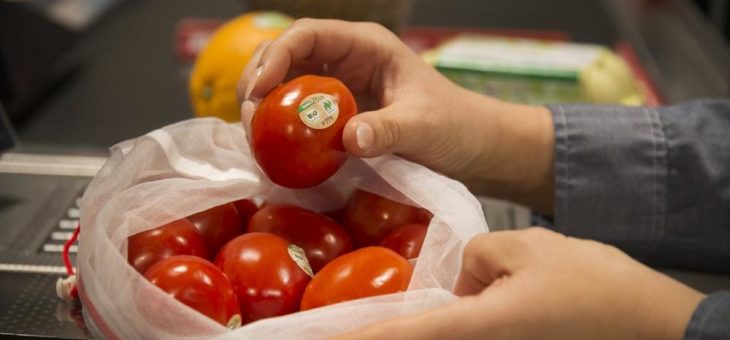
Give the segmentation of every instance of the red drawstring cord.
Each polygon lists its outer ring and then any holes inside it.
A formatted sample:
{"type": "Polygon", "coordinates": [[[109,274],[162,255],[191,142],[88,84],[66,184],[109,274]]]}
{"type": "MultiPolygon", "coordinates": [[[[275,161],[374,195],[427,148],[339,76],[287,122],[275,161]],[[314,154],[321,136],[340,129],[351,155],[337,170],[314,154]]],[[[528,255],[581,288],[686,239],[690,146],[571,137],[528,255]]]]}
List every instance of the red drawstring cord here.
{"type": "Polygon", "coordinates": [[[74,301],[78,299],[78,293],[76,283],[76,277],[74,268],[69,255],[71,246],[75,243],[78,238],[80,231],[80,224],[78,224],[72,235],[64,245],[62,252],[62,259],[64,263],[68,277],[59,279],[56,284],[56,292],[59,297],[67,301],[74,301]]]}
{"type": "Polygon", "coordinates": [[[67,275],[75,275],[75,270],[71,262],[69,254],[71,246],[75,243],[78,238],[80,231],[80,224],[78,224],[70,238],[64,245],[62,253],[62,258],[67,271],[67,275]]]}

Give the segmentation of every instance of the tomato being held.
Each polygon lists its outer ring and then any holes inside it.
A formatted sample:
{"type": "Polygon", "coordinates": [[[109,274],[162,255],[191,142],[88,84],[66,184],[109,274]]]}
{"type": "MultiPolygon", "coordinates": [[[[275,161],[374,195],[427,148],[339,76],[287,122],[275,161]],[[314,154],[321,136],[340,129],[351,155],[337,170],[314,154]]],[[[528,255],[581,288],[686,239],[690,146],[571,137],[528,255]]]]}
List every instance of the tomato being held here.
{"type": "Polygon", "coordinates": [[[242,223],[238,211],[232,203],[228,203],[194,214],[186,218],[195,225],[204,238],[211,256],[215,256],[219,249],[229,241],[243,233],[246,227],[242,223]]]}
{"type": "Polygon", "coordinates": [[[250,322],[265,318],[288,314],[298,311],[300,299],[311,277],[292,259],[289,242],[278,236],[272,234],[253,232],[239,236],[231,241],[222,248],[215,260],[215,264],[227,275],[233,286],[239,301],[244,323],[250,322]]]}
{"type": "Polygon", "coordinates": [[[408,224],[396,228],[383,239],[380,245],[396,252],[407,259],[412,259],[418,257],[420,253],[427,231],[427,226],[423,224],[408,224]]]}
{"type": "Polygon", "coordinates": [[[205,241],[199,232],[192,223],[185,219],[180,219],[159,227],[133,235],[128,238],[128,261],[139,273],[144,274],[150,266],[163,259],[176,255],[192,255],[207,258],[209,254],[205,241]]]}
{"type": "Polygon", "coordinates": [[[376,194],[357,189],[353,192],[348,201],[346,207],[343,226],[349,231],[355,244],[359,246],[377,245],[389,233],[395,228],[406,224],[415,223],[421,223],[423,219],[427,217],[422,209],[399,203],[376,194]]]}
{"type": "Polygon", "coordinates": [[[233,328],[237,327],[241,324],[239,305],[231,283],[220,269],[208,261],[198,257],[185,255],[179,255],[167,258],[150,267],[145,276],[148,280],[174,298],[223,325],[233,328]]]}
{"type": "Polygon", "coordinates": [[[308,260],[314,272],[318,272],[324,265],[333,259],[351,250],[352,246],[349,236],[342,227],[330,219],[318,213],[291,205],[283,204],[269,204],[257,212],[251,219],[248,226],[248,232],[266,232],[275,234],[304,249],[308,260]]]}
{"type": "Polygon", "coordinates": [[[348,157],[341,139],[346,122],[358,112],[354,97],[343,83],[334,78],[309,75],[305,75],[294,79],[273,89],[258,106],[251,123],[251,144],[253,153],[259,165],[272,181],[285,187],[294,188],[305,188],[314,186],[326,180],[340,168],[348,157]]]}
{"type": "Polygon", "coordinates": [[[405,291],[409,284],[413,271],[413,267],[406,259],[389,249],[381,247],[374,246],[359,249],[339,257],[329,263],[318,273],[314,277],[307,287],[301,302],[301,309],[306,310],[345,301],[361,298],[405,291]]]}

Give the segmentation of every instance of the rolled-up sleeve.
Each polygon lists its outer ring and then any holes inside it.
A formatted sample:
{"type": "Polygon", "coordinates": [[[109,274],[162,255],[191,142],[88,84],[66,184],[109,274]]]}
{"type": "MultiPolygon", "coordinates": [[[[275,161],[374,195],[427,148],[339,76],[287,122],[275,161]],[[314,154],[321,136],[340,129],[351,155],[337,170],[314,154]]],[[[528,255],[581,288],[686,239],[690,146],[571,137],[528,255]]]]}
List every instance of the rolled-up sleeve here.
{"type": "Polygon", "coordinates": [[[555,128],[555,229],[567,235],[594,239],[615,245],[633,256],[653,265],[730,272],[730,100],[704,100],[661,108],[631,108],[616,106],[565,105],[550,106],[555,128]]]}
{"type": "Polygon", "coordinates": [[[700,303],[694,312],[687,327],[684,338],[687,340],[715,340],[730,339],[730,292],[725,291],[711,294],[704,298],[700,303]]]}

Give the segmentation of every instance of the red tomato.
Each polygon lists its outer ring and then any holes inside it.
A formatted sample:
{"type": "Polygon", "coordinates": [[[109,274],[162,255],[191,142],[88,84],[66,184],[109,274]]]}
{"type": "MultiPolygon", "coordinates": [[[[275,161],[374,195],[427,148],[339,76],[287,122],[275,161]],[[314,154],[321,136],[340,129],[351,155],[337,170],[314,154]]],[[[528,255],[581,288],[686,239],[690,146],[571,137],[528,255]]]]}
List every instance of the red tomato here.
{"type": "Polygon", "coordinates": [[[155,264],[145,273],[145,277],[152,283],[172,297],[223,325],[234,328],[240,325],[240,309],[232,285],[220,269],[208,261],[195,256],[180,255],[167,258],[155,264]]]}
{"type": "Polygon", "coordinates": [[[239,215],[239,218],[243,227],[247,226],[250,218],[257,212],[259,208],[252,200],[248,199],[243,199],[232,202],[236,209],[239,215]]]}
{"type": "Polygon", "coordinates": [[[334,221],[339,224],[342,225],[342,224],[344,220],[345,211],[345,207],[343,207],[338,209],[324,212],[321,213],[334,221]]]}
{"type": "Polygon", "coordinates": [[[345,213],[343,226],[349,231],[353,239],[354,243],[358,246],[376,245],[389,233],[395,228],[405,224],[418,223],[424,218],[420,208],[399,203],[375,194],[362,190],[356,189],[352,194],[348,200],[345,213]]]}
{"type": "Polygon", "coordinates": [[[396,252],[407,259],[412,259],[418,257],[427,232],[427,226],[423,224],[408,224],[396,228],[383,239],[380,245],[396,252]]]}
{"type": "Polygon", "coordinates": [[[281,204],[269,204],[256,213],[251,219],[248,226],[248,232],[266,232],[275,234],[304,249],[311,268],[315,273],[331,260],[351,250],[352,246],[349,236],[341,226],[321,214],[291,205],[281,204]]]}
{"type": "Polygon", "coordinates": [[[128,238],[128,261],[139,273],[144,274],[148,268],[160,260],[176,255],[192,255],[207,258],[209,253],[205,241],[193,224],[185,219],[180,219],[156,228],[133,235],[128,238]]]}
{"type": "Polygon", "coordinates": [[[187,219],[195,225],[202,235],[206,242],[211,256],[214,256],[226,243],[244,232],[246,226],[241,223],[238,211],[233,204],[227,203],[187,217],[187,219]]]}
{"type": "Polygon", "coordinates": [[[270,233],[248,233],[237,237],[222,248],[215,260],[215,264],[222,269],[232,283],[238,298],[244,322],[250,322],[265,318],[287,314],[297,311],[301,297],[310,279],[308,275],[292,258],[289,252],[289,243],[284,239],[270,233]]]}
{"type": "Polygon", "coordinates": [[[429,210],[421,208],[419,208],[419,220],[418,218],[419,223],[422,223],[426,225],[429,225],[434,215],[429,210]]]}
{"type": "Polygon", "coordinates": [[[329,263],[318,273],[314,277],[307,287],[301,302],[301,310],[306,310],[345,301],[361,298],[398,292],[406,290],[412,275],[413,267],[406,259],[389,249],[381,247],[374,246],[359,249],[337,258],[329,263]]]}
{"type": "Polygon", "coordinates": [[[357,111],[355,99],[345,85],[335,78],[306,75],[294,79],[272,90],[259,105],[251,123],[252,150],[259,165],[272,181],[280,185],[291,188],[303,188],[315,186],[332,176],[342,165],[347,157],[342,141],[342,132],[346,123],[357,111]]]}

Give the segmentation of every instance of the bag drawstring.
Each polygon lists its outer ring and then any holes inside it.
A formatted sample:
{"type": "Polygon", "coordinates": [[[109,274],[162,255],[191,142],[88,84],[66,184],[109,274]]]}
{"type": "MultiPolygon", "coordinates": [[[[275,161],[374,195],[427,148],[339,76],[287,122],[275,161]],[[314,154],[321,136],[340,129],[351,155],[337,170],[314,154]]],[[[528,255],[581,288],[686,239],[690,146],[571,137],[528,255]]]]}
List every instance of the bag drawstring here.
{"type": "Polygon", "coordinates": [[[80,231],[80,225],[79,223],[71,236],[65,243],[61,254],[66,270],[67,277],[58,279],[56,283],[56,292],[58,297],[66,301],[72,302],[78,300],[77,281],[74,268],[69,255],[71,246],[75,243],[78,238],[80,231]]]}

